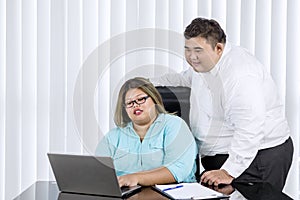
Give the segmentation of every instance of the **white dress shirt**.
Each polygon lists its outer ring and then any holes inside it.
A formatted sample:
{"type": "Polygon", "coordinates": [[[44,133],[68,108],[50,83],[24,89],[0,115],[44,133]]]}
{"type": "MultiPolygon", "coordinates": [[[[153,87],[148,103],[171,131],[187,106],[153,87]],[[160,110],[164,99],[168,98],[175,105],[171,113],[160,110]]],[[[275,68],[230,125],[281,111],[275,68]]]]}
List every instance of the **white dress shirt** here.
{"type": "Polygon", "coordinates": [[[289,129],[284,112],[284,108],[281,102],[275,85],[270,75],[265,67],[252,55],[243,48],[226,43],[224,51],[219,61],[216,65],[210,72],[202,73],[196,72],[191,68],[179,74],[167,74],[161,77],[149,79],[154,85],[175,86],[186,86],[191,87],[190,106],[190,126],[199,148],[199,152],[201,156],[210,156],[218,154],[229,154],[229,157],[222,167],[233,177],[237,177],[246,169],[247,169],[257,154],[258,150],[273,147],[283,143],[289,138],[289,129]]]}

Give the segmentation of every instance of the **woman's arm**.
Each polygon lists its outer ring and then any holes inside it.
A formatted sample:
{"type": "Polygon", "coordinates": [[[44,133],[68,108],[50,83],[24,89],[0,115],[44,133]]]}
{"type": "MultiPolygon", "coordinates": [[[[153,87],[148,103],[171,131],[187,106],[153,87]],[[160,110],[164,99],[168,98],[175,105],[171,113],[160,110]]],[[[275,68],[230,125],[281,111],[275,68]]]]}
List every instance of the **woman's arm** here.
{"type": "Polygon", "coordinates": [[[165,142],[165,147],[164,149],[165,153],[164,162],[164,166],[168,168],[175,178],[176,182],[192,182],[196,181],[195,179],[196,165],[195,161],[197,153],[197,149],[194,137],[190,131],[186,123],[180,118],[176,116],[177,120],[173,119],[169,121],[166,129],[165,142]]]}
{"type": "Polygon", "coordinates": [[[136,173],[126,175],[122,176],[119,176],[118,179],[120,186],[133,186],[138,184],[141,185],[145,186],[149,186],[157,184],[163,184],[176,182],[176,181],[171,172],[165,167],[161,167],[152,170],[144,171],[136,173]]]}

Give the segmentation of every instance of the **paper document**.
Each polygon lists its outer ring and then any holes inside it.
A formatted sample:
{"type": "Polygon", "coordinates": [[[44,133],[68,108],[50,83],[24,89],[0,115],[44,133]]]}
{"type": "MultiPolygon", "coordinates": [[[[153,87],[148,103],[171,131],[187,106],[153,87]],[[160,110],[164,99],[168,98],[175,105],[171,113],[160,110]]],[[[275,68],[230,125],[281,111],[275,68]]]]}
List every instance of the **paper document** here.
{"type": "Polygon", "coordinates": [[[168,196],[169,198],[176,199],[217,199],[228,198],[229,196],[223,194],[215,191],[204,186],[198,183],[181,183],[179,184],[175,184],[159,185],[155,185],[155,189],[156,189],[161,192],[168,196]]]}

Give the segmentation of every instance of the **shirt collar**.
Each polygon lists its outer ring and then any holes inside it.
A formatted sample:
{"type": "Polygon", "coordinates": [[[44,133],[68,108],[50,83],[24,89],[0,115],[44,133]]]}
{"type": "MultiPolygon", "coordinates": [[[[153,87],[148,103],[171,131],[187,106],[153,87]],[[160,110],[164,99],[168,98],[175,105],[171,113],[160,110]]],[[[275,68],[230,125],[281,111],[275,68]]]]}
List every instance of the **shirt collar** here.
{"type": "MultiPolygon", "coordinates": [[[[166,116],[162,113],[158,114],[158,115],[154,122],[150,125],[149,130],[151,127],[152,126],[157,123],[163,122],[164,120],[164,116],[166,116]]],[[[127,129],[128,128],[134,130],[133,127],[133,123],[131,122],[133,121],[129,122],[125,128],[127,129]]]]}

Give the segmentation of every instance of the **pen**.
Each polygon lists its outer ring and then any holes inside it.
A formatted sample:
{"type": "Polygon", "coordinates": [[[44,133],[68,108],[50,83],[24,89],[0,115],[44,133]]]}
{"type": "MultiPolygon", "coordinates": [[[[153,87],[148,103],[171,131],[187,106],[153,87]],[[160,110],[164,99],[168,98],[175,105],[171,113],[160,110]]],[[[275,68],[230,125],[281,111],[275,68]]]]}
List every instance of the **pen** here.
{"type": "Polygon", "coordinates": [[[163,189],[162,191],[165,192],[166,191],[175,189],[183,187],[183,185],[179,185],[172,187],[163,189]]]}

